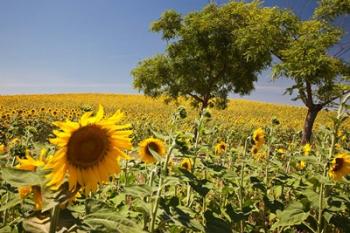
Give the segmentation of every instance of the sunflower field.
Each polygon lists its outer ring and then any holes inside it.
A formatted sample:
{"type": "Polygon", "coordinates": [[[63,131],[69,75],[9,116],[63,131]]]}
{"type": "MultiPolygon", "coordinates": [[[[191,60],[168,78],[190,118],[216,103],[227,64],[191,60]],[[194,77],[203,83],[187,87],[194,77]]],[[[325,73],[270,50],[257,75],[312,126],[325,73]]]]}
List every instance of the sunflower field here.
{"type": "Polygon", "coordinates": [[[0,96],[0,232],[167,232],[171,233],[194,232],[268,232],[315,233],[350,232],[350,166],[350,126],[347,102],[350,96],[344,96],[337,109],[321,112],[316,120],[312,144],[300,145],[301,131],[306,112],[305,108],[231,99],[227,110],[206,109],[200,114],[183,99],[174,104],[135,95],[89,94],[36,95],[0,96]]]}

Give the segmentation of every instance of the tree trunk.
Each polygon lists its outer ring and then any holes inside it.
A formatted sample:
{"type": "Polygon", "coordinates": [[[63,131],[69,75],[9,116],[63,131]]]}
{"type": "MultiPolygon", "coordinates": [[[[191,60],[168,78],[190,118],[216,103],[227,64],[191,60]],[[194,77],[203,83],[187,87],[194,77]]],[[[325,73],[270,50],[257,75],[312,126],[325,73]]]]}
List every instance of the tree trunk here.
{"type": "Polygon", "coordinates": [[[306,118],[305,118],[303,131],[301,144],[303,145],[310,142],[312,134],[312,131],[315,119],[316,119],[317,115],[322,108],[323,107],[318,105],[314,105],[310,108],[308,108],[308,110],[306,118]]]}
{"type": "Polygon", "coordinates": [[[199,115],[200,117],[203,113],[204,109],[206,109],[207,108],[209,103],[208,102],[210,101],[206,100],[204,101],[203,101],[201,106],[199,115]]]}

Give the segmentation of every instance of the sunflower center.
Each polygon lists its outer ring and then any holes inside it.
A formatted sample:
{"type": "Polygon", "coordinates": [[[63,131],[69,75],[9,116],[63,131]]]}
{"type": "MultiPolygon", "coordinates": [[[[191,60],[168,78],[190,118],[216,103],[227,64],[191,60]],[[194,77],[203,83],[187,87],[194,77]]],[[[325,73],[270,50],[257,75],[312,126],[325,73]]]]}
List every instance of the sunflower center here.
{"type": "Polygon", "coordinates": [[[223,150],[225,150],[225,145],[221,145],[220,148],[223,150]]]}
{"type": "Polygon", "coordinates": [[[69,162],[78,167],[86,168],[91,166],[97,163],[102,160],[107,153],[109,149],[110,143],[109,143],[107,131],[103,129],[96,125],[90,125],[81,128],[74,132],[69,140],[67,148],[67,155],[69,162]]]}
{"type": "Polygon", "coordinates": [[[148,155],[153,156],[151,152],[151,150],[156,152],[159,153],[159,149],[158,145],[154,142],[149,142],[147,146],[147,154],[150,154],[148,155]]]}
{"type": "Polygon", "coordinates": [[[333,169],[334,172],[338,171],[342,169],[344,163],[344,159],[342,158],[337,158],[336,157],[335,162],[333,169]]]}
{"type": "Polygon", "coordinates": [[[254,139],[255,142],[256,140],[256,142],[260,141],[260,135],[256,135],[254,139]]]}
{"type": "Polygon", "coordinates": [[[189,167],[188,163],[184,163],[182,166],[183,168],[187,170],[189,167]]]}

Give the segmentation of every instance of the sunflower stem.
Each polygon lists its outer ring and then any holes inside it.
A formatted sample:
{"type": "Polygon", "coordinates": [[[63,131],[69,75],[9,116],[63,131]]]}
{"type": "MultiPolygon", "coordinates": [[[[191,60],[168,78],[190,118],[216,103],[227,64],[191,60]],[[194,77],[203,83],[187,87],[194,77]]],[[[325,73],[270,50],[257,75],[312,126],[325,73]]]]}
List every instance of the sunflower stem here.
{"type": "MultiPolygon", "coordinates": [[[[201,128],[204,117],[203,111],[202,111],[199,122],[197,130],[197,133],[195,135],[195,143],[194,145],[195,155],[193,159],[193,165],[191,171],[193,175],[195,170],[196,165],[197,153],[196,149],[197,150],[200,134],[200,128],[201,128]]],[[[189,207],[190,207],[191,201],[191,187],[189,183],[187,183],[187,189],[186,206],[189,207]]]]}
{"type": "Polygon", "coordinates": [[[320,186],[319,201],[319,209],[318,213],[317,228],[317,233],[321,233],[322,231],[322,220],[323,204],[323,199],[324,185],[322,182],[320,186]]]}
{"type": "MultiPolygon", "coordinates": [[[[250,137],[248,137],[245,141],[243,153],[241,167],[240,180],[239,197],[239,206],[242,213],[243,209],[243,202],[244,204],[243,195],[243,190],[244,170],[245,165],[244,161],[246,156],[247,147],[248,143],[248,140],[250,140],[250,137]]],[[[244,221],[242,220],[240,220],[240,233],[243,233],[244,231],[244,221]]]]}
{"type": "Polygon", "coordinates": [[[303,224],[304,225],[313,233],[317,233],[316,232],[308,223],[304,221],[303,224]]]}
{"type": "Polygon", "coordinates": [[[202,214],[201,212],[202,218],[202,223],[204,227],[205,225],[205,215],[204,215],[206,208],[206,196],[204,196],[202,202],[202,214]]]}
{"type": "MultiPolygon", "coordinates": [[[[153,169],[150,174],[149,182],[149,186],[152,187],[153,185],[154,178],[155,172],[153,169]]],[[[151,197],[146,197],[146,201],[149,202],[151,199],[151,197]]],[[[153,205],[152,202],[151,205],[153,205]]]]}
{"type": "Polygon", "coordinates": [[[57,224],[59,219],[60,209],[59,205],[56,205],[53,209],[52,211],[51,220],[50,226],[49,233],[54,233],[56,232],[57,224]]]}
{"type": "Polygon", "coordinates": [[[156,220],[157,214],[159,203],[159,201],[162,189],[163,182],[163,178],[161,176],[159,182],[158,186],[157,195],[156,194],[155,204],[152,210],[151,220],[150,227],[150,232],[153,233],[154,231],[155,224],[156,220]]]}
{"type": "Polygon", "coordinates": [[[167,153],[165,162],[163,166],[163,172],[166,177],[168,174],[168,165],[170,158],[171,154],[173,150],[176,145],[176,143],[174,139],[173,142],[167,153]]]}
{"type": "Polygon", "coordinates": [[[154,176],[154,170],[152,170],[150,174],[149,185],[152,186],[153,186],[154,176]]]}
{"type": "Polygon", "coordinates": [[[125,167],[124,171],[125,185],[126,187],[128,184],[128,178],[127,174],[128,170],[128,160],[125,160],[125,167]]]}
{"type": "Polygon", "coordinates": [[[188,181],[187,183],[187,193],[186,197],[187,195],[186,202],[186,206],[189,207],[190,206],[191,192],[191,187],[188,181]]]}
{"type": "MultiPolygon", "coordinates": [[[[164,161],[163,170],[161,167],[160,175],[156,197],[156,198],[153,205],[152,203],[151,213],[150,232],[153,233],[154,231],[155,224],[159,205],[159,200],[161,195],[163,183],[163,176],[167,176],[168,172],[167,166],[170,159],[171,154],[176,144],[175,143],[175,139],[172,144],[167,153],[165,163],[164,161]]],[[[154,175],[151,175],[151,186],[152,186],[154,175]]]]}
{"type": "MultiPolygon", "coordinates": [[[[8,212],[6,208],[3,213],[3,225],[6,225],[7,221],[7,216],[8,212]]],[[[13,157],[11,164],[11,167],[14,167],[16,159],[16,157],[13,157]]],[[[6,204],[9,200],[9,192],[7,192],[6,195],[6,202],[5,202],[6,204]]]]}
{"type": "MultiPolygon", "coordinates": [[[[322,231],[322,222],[323,204],[324,201],[323,201],[325,193],[324,194],[325,184],[323,183],[322,182],[320,186],[319,201],[319,206],[317,226],[317,233],[321,233],[322,231]]],[[[328,160],[329,160],[333,157],[334,153],[335,146],[336,136],[339,126],[338,122],[337,120],[334,125],[334,129],[333,132],[331,136],[331,144],[329,150],[328,160]]],[[[327,166],[326,164],[323,168],[323,176],[326,177],[327,175],[327,166]]],[[[337,119],[338,120],[340,114],[338,114],[337,119]]]]}

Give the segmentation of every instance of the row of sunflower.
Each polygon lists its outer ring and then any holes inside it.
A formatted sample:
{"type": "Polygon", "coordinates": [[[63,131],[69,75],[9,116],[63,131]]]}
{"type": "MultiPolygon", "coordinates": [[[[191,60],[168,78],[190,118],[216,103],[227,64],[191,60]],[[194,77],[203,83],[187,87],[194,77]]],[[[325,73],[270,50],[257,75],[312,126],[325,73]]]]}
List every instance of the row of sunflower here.
{"type": "MultiPolygon", "coordinates": [[[[241,133],[241,139],[237,144],[235,132],[218,137],[217,129],[210,126],[211,116],[204,112],[196,122],[196,134],[177,129],[187,119],[183,109],[179,109],[181,117],[173,118],[171,130],[167,134],[151,131],[153,136],[139,142],[132,141],[133,133],[131,124],[120,124],[124,114],[118,111],[107,118],[101,105],[95,114],[91,111],[84,113],[78,121],[56,121],[50,144],[36,144],[23,155],[11,160],[10,146],[1,146],[2,153],[1,192],[1,219],[4,224],[0,230],[6,231],[47,232],[63,231],[132,232],[247,232],[272,231],[281,232],[291,230],[309,232],[333,232],[346,229],[350,224],[346,218],[349,214],[349,201],[345,194],[350,190],[345,177],[350,173],[350,157],[347,147],[349,139],[344,138],[345,133],[339,133],[345,117],[339,116],[332,129],[325,129],[315,136],[313,144],[300,147],[294,138],[290,142],[279,136],[282,126],[275,121],[248,134],[241,133]],[[43,148],[40,152],[32,148],[43,148]],[[340,220],[345,224],[336,225],[340,220]]],[[[19,144],[21,140],[17,140],[14,144],[19,144]]]]}

